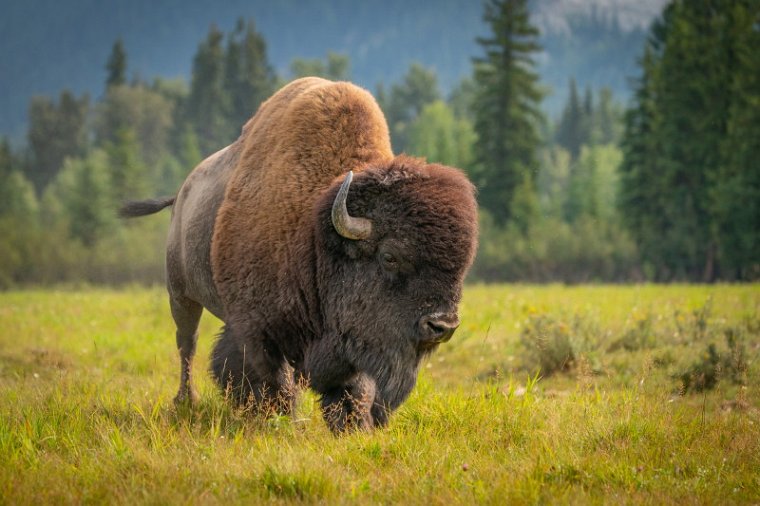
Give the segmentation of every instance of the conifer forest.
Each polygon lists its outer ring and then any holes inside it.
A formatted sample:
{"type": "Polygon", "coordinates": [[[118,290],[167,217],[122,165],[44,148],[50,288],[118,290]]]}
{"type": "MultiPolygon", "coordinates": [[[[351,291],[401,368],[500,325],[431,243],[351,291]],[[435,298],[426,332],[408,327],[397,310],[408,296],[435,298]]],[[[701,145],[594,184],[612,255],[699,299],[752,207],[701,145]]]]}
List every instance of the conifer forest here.
{"type": "MultiPolygon", "coordinates": [[[[390,128],[393,150],[464,169],[478,188],[481,228],[480,246],[471,281],[583,282],[676,281],[712,282],[757,280],[760,275],[760,4],[753,0],[674,0],[665,5],[633,52],[636,56],[636,74],[628,77],[630,97],[617,96],[611,88],[578,85],[580,76],[568,75],[561,94],[565,103],[552,113],[543,106],[553,92],[542,82],[536,63],[544,50],[527,1],[489,0],[482,5],[483,36],[476,38],[468,74],[444,90],[434,69],[423,61],[411,63],[401,77],[370,88],[384,112],[390,128]]],[[[285,71],[277,71],[268,58],[269,46],[253,18],[241,18],[231,30],[223,31],[214,25],[199,35],[190,79],[135,75],[130,69],[130,53],[121,38],[114,38],[107,61],[92,62],[102,70],[101,92],[90,95],[62,89],[55,96],[35,95],[28,104],[25,133],[20,140],[0,139],[0,287],[84,282],[93,284],[160,283],[168,213],[132,223],[118,220],[116,210],[122,201],[174,194],[186,175],[199,161],[236,139],[243,124],[272,93],[294,78],[313,74],[335,80],[353,80],[350,56],[332,51],[320,58],[293,58],[285,71]]]]}

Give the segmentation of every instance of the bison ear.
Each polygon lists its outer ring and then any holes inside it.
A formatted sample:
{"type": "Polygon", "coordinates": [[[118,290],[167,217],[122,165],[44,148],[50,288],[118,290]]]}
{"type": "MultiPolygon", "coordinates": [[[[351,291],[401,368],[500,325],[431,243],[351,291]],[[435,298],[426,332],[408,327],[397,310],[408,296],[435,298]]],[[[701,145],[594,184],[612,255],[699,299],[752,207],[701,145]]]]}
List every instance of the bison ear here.
{"type": "Polygon", "coordinates": [[[372,223],[370,219],[349,216],[346,204],[349,189],[353,176],[353,172],[349,170],[337,194],[332,207],[332,222],[335,229],[339,235],[345,238],[355,240],[361,240],[366,239],[370,236],[372,229],[372,223]]]}

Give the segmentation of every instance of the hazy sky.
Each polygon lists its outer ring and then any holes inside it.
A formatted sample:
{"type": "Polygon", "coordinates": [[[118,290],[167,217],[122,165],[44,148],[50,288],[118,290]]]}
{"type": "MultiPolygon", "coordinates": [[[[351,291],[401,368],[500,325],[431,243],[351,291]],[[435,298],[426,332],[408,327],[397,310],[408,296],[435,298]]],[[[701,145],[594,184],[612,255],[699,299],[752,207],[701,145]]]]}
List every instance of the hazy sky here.
{"type": "Polygon", "coordinates": [[[602,12],[604,17],[617,17],[621,27],[626,30],[633,28],[647,28],[654,17],[660,13],[667,0],[536,0],[537,13],[534,19],[541,29],[557,32],[568,32],[567,16],[577,13],[590,13],[595,10],[602,12]]]}

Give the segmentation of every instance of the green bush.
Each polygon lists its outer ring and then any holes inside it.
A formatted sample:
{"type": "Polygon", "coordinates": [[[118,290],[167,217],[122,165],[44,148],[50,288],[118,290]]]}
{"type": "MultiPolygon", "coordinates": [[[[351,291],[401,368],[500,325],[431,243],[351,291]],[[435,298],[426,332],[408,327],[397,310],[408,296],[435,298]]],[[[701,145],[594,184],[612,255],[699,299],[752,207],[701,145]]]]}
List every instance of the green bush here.
{"type": "Polygon", "coordinates": [[[608,349],[609,353],[622,349],[629,352],[652,348],[656,346],[657,342],[653,327],[653,317],[651,313],[647,313],[643,317],[639,318],[635,321],[633,326],[625,331],[622,336],[615,340],[608,349]]]}
{"type": "Polygon", "coordinates": [[[720,352],[714,343],[710,343],[707,348],[691,366],[678,375],[682,385],[682,393],[693,392],[700,392],[715,388],[721,379],[725,377],[735,384],[745,384],[748,365],[745,345],[742,331],[737,328],[729,327],[724,332],[727,350],[720,352]]]}
{"type": "Polygon", "coordinates": [[[528,351],[528,363],[538,367],[543,376],[548,376],[560,372],[566,372],[572,369],[576,363],[577,357],[577,346],[574,342],[569,327],[565,324],[548,315],[538,315],[530,317],[528,325],[524,329],[521,336],[522,342],[528,351]]]}
{"type": "Polygon", "coordinates": [[[628,237],[612,224],[587,217],[583,217],[571,224],[555,218],[539,219],[524,231],[515,226],[497,227],[488,213],[481,210],[479,250],[470,277],[480,281],[527,281],[534,282],[561,281],[575,283],[594,281],[618,281],[639,277],[636,270],[636,253],[635,246],[628,237]]]}
{"type": "Polygon", "coordinates": [[[527,322],[521,334],[521,342],[526,351],[525,364],[531,370],[539,369],[541,375],[545,377],[560,373],[569,373],[582,363],[593,372],[598,371],[600,367],[587,352],[590,348],[589,344],[598,332],[597,328],[585,318],[576,314],[569,322],[551,315],[535,313],[531,308],[527,322]]]}

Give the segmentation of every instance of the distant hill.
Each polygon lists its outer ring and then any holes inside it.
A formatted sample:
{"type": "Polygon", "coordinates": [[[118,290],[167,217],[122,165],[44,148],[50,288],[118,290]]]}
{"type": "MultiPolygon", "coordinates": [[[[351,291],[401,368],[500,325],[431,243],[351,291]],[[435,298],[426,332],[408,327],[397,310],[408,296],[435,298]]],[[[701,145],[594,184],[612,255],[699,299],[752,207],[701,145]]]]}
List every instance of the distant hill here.
{"type": "MultiPolygon", "coordinates": [[[[28,102],[32,95],[57,95],[64,87],[96,97],[102,92],[105,75],[104,66],[114,39],[122,36],[128,54],[130,74],[149,79],[155,76],[189,78],[193,54],[212,23],[229,32],[238,17],[253,18],[267,42],[270,60],[280,74],[286,76],[290,61],[295,57],[317,58],[331,51],[350,55],[353,81],[373,90],[379,82],[396,82],[414,60],[436,70],[442,89],[448,92],[458,80],[471,73],[471,58],[480,52],[474,38],[486,34],[481,3],[468,0],[415,1],[411,0],[356,1],[352,0],[230,0],[222,1],[200,0],[6,0],[0,8],[0,135],[10,135],[15,141],[23,140],[28,102]]],[[[555,92],[544,103],[549,113],[555,116],[564,101],[568,79],[575,75],[580,85],[611,86],[619,99],[628,96],[626,78],[636,74],[635,59],[643,45],[645,27],[663,0],[596,0],[590,11],[586,0],[547,0],[536,4],[536,22],[546,31],[541,39],[546,50],[539,60],[543,83],[555,92]]]]}

